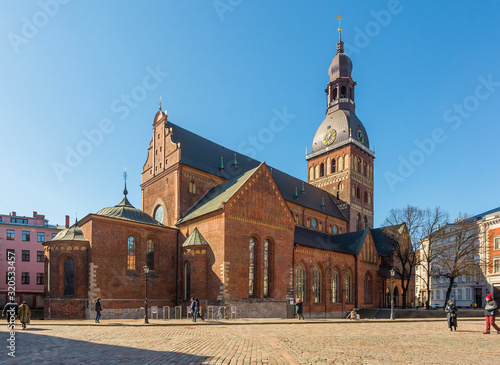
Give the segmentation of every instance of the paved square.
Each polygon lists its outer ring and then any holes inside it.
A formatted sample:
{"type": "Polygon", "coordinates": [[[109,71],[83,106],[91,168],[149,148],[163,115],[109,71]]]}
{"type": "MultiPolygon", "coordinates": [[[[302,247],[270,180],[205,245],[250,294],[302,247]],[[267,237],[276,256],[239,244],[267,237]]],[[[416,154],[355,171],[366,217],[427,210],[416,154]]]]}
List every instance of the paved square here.
{"type": "Polygon", "coordinates": [[[459,321],[459,332],[449,332],[445,320],[440,321],[353,322],[299,323],[285,322],[281,324],[213,325],[205,323],[177,326],[118,326],[96,325],[82,326],[48,325],[32,325],[25,331],[18,330],[16,334],[16,358],[8,357],[6,348],[7,328],[3,325],[0,334],[3,344],[0,350],[0,364],[212,364],[485,364],[500,364],[500,334],[482,335],[484,321],[459,321]]]}

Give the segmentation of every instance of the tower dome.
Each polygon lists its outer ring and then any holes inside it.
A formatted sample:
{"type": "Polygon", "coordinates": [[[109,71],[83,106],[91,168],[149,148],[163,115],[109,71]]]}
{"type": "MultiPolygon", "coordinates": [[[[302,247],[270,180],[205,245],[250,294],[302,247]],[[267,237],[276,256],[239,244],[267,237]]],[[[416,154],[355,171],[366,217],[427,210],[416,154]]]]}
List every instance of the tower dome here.
{"type": "Polygon", "coordinates": [[[336,56],[333,59],[329,68],[329,77],[331,82],[336,80],[336,79],[344,77],[351,78],[352,68],[352,63],[351,59],[346,55],[348,54],[343,53],[343,42],[341,41],[338,43],[342,45],[340,54],[338,49],[336,56]]]}

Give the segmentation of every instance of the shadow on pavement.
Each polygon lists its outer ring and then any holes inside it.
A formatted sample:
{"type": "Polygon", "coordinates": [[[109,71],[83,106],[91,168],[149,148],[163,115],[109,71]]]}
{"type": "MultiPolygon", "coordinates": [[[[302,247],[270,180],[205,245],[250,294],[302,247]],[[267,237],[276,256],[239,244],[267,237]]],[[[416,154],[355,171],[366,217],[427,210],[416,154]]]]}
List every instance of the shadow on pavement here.
{"type": "Polygon", "coordinates": [[[94,343],[76,340],[72,340],[40,334],[33,334],[28,331],[15,331],[15,357],[8,356],[9,349],[2,344],[9,344],[10,333],[0,332],[0,364],[100,364],[143,364],[147,363],[196,364],[209,361],[209,356],[199,356],[176,352],[147,350],[128,347],[94,343]]]}

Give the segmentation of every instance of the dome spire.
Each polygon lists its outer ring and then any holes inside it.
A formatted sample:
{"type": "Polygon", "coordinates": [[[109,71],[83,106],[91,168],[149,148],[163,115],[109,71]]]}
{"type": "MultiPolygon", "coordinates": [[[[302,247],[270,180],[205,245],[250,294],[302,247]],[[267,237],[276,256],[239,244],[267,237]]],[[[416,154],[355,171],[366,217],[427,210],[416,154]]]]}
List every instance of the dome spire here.
{"type": "Polygon", "coordinates": [[[123,175],[125,184],[124,185],[124,189],[123,193],[125,197],[126,197],[128,193],[126,185],[127,175],[126,168],[125,166],[123,175]]]}
{"type": "Polygon", "coordinates": [[[344,44],[342,40],[341,39],[341,30],[342,32],[341,23],[342,15],[336,15],[336,18],[339,19],[339,26],[338,30],[339,34],[339,41],[337,44],[337,54],[342,53],[344,53],[344,44]]]}

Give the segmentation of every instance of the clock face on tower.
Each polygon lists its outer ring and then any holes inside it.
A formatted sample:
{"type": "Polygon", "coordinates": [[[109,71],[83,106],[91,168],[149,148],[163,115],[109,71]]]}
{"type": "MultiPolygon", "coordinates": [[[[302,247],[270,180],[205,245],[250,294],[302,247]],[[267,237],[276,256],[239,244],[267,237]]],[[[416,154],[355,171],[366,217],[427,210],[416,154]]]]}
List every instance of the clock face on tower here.
{"type": "Polygon", "coordinates": [[[359,129],[358,129],[356,134],[357,138],[357,140],[361,143],[365,142],[364,141],[364,136],[361,130],[359,129]]]}
{"type": "Polygon", "coordinates": [[[323,144],[326,146],[331,145],[335,140],[336,136],[336,132],[334,129],[330,129],[324,134],[323,139],[323,144]]]}

